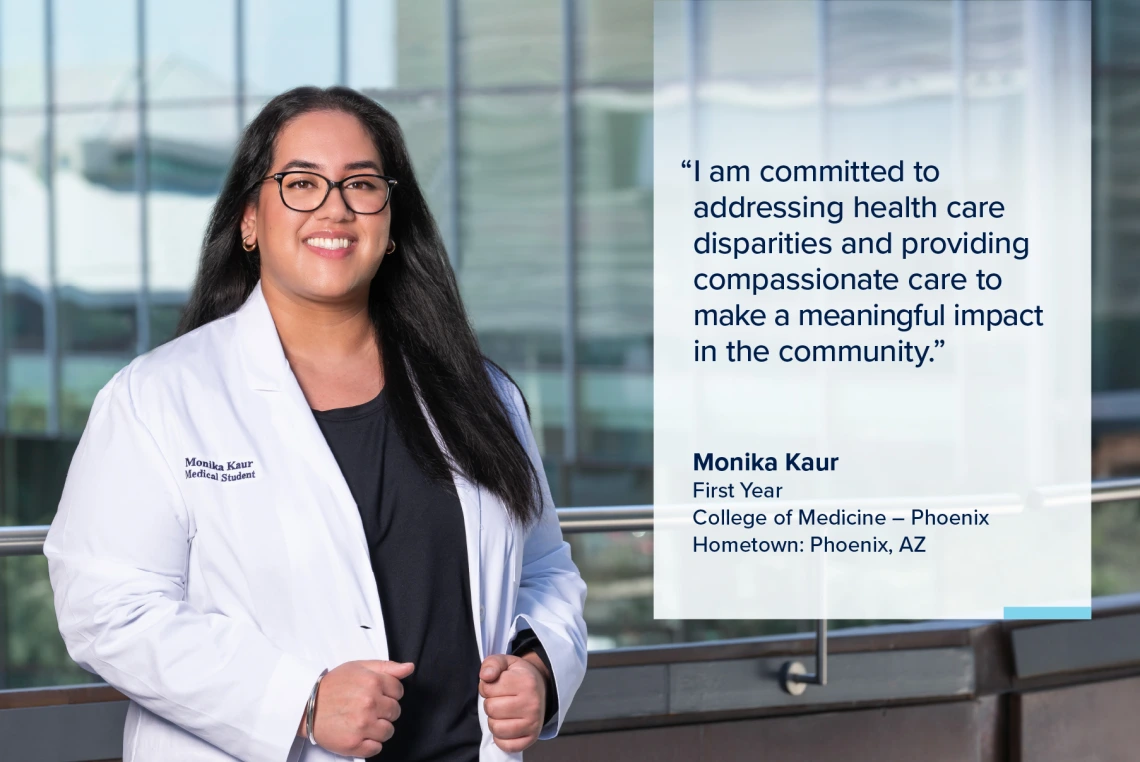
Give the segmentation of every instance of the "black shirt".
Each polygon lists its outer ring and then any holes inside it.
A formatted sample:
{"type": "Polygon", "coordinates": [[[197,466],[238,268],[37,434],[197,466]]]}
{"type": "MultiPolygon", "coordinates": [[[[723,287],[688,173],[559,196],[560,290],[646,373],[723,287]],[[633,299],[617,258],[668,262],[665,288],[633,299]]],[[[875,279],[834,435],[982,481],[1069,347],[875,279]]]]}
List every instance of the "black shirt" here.
{"type": "Polygon", "coordinates": [[[482,735],[477,714],[479,656],[472,611],[464,520],[455,487],[432,480],[422,472],[397,434],[383,391],[375,399],[357,406],[313,412],[360,510],[384,617],[390,660],[415,663],[415,673],[402,681],[405,689],[394,735],[374,759],[395,762],[403,760],[453,762],[477,760],[482,735]]]}

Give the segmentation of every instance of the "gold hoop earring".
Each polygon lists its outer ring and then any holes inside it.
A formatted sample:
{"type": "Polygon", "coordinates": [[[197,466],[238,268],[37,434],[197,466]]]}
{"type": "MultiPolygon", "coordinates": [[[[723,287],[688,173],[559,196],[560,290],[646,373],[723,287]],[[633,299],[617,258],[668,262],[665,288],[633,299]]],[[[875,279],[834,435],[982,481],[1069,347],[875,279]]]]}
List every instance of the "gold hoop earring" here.
{"type": "Polygon", "coordinates": [[[246,238],[242,238],[242,245],[243,249],[247,252],[253,252],[257,247],[256,241],[251,245],[247,245],[246,238]]]}
{"type": "Polygon", "coordinates": [[[390,239],[389,245],[386,250],[386,254],[391,254],[395,251],[397,246],[395,241],[390,239]]]}

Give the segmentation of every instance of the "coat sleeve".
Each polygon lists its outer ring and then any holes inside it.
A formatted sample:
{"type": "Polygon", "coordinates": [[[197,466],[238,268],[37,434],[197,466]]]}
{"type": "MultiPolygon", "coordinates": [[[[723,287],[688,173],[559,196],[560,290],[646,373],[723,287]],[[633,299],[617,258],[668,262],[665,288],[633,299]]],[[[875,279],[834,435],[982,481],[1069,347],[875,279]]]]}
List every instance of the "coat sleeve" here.
{"type": "Polygon", "coordinates": [[[44,542],[59,628],[70,655],[82,668],[95,673],[143,707],[236,757],[257,762],[280,762],[295,756],[296,731],[309,693],[322,668],[277,649],[253,624],[213,612],[198,610],[185,601],[189,555],[193,538],[192,523],[169,462],[137,414],[130,390],[130,365],[111,380],[98,395],[68,471],[60,505],[44,542]]]}
{"type": "Polygon", "coordinates": [[[548,721],[541,731],[540,739],[553,738],[561,727],[574,696],[584,677],[587,657],[586,626],[583,616],[586,586],[571,556],[569,544],[562,537],[558,518],[532,430],[527,419],[521,393],[508,379],[501,379],[501,383],[516,430],[539,476],[542,506],[541,517],[529,528],[524,545],[520,586],[516,606],[515,630],[532,629],[544,648],[552,666],[558,702],[557,714],[548,721]]]}

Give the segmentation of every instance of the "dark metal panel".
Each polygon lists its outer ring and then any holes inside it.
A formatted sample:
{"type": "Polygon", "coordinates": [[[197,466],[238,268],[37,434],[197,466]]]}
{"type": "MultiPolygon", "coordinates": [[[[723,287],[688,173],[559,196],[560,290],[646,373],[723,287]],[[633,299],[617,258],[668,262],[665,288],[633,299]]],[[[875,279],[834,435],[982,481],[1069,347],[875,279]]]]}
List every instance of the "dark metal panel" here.
{"type": "Polygon", "coordinates": [[[87,762],[121,757],[123,728],[129,701],[108,703],[95,703],[7,710],[0,712],[0,735],[3,759],[18,760],[22,762],[87,762]]]}
{"type": "Polygon", "coordinates": [[[668,665],[653,665],[652,666],[622,667],[588,671],[568,713],[567,722],[666,714],[668,710],[668,665]]]}
{"type": "MultiPolygon", "coordinates": [[[[691,715],[701,713],[770,708],[801,708],[805,710],[877,700],[904,701],[926,698],[945,700],[973,696],[975,676],[974,654],[969,646],[950,648],[838,654],[831,661],[831,680],[825,688],[810,688],[804,696],[795,697],[784,692],[776,679],[784,657],[722,660],[589,669],[567,718],[569,723],[662,715],[691,715]]],[[[812,659],[804,660],[809,670],[815,667],[812,659]]]]}
{"type": "Polygon", "coordinates": [[[985,696],[977,699],[974,703],[976,707],[975,719],[977,758],[981,762],[1009,762],[1009,699],[1005,696],[985,696]]]}
{"type": "Polygon", "coordinates": [[[1023,679],[1066,672],[1103,669],[1140,663],[1140,613],[1122,616],[1101,618],[1078,622],[1067,622],[1015,629],[1010,632],[1016,677],[1023,679]]]}
{"type": "Polygon", "coordinates": [[[620,762],[696,762],[701,759],[701,738],[704,725],[690,725],[672,727],[559,737],[551,741],[540,742],[524,753],[526,762],[620,762]]]}
{"type": "Polygon", "coordinates": [[[1077,759],[1101,762],[1134,762],[1140,754],[1140,678],[1125,679],[1035,692],[1011,697],[1013,712],[1011,762],[1072,762],[1077,759]]]}
{"type": "MultiPolygon", "coordinates": [[[[981,762],[976,742],[977,703],[973,702],[952,702],[936,705],[822,714],[726,723],[707,724],[703,728],[700,761],[707,762],[797,762],[832,760],[872,760],[882,762],[981,762]]],[[[652,754],[641,759],[653,759],[652,754]]]]}
{"type": "MultiPolygon", "coordinates": [[[[675,664],[670,671],[670,712],[676,714],[723,711],[761,707],[823,705],[882,699],[903,700],[919,698],[964,698],[973,694],[975,673],[973,651],[967,647],[833,655],[830,661],[830,680],[826,687],[809,686],[805,694],[795,697],[783,691],[777,679],[784,658],[770,658],[675,664]]],[[[814,659],[801,659],[809,672],[815,669],[814,659]]]]}
{"type": "Polygon", "coordinates": [[[991,725],[1001,721],[996,697],[979,701],[946,702],[938,704],[722,722],[560,737],[551,741],[541,742],[526,752],[527,762],[645,762],[813,762],[827,760],[872,760],[880,762],[1005,762],[1004,748],[995,748],[992,739],[1001,735],[991,725]]]}

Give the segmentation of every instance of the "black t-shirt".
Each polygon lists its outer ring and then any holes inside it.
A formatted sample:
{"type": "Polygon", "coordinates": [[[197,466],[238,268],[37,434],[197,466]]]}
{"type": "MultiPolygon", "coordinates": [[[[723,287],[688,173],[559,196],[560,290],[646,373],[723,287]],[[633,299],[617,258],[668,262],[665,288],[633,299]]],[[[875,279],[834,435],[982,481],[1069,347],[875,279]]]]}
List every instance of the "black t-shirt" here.
{"type": "Polygon", "coordinates": [[[405,689],[394,735],[374,759],[390,762],[411,761],[468,762],[478,759],[481,735],[477,712],[479,656],[472,612],[464,519],[454,485],[431,480],[420,469],[398,435],[387,405],[387,396],[383,390],[375,399],[357,406],[313,412],[359,508],[379,592],[391,661],[415,663],[415,673],[402,681],[405,689]]]}

